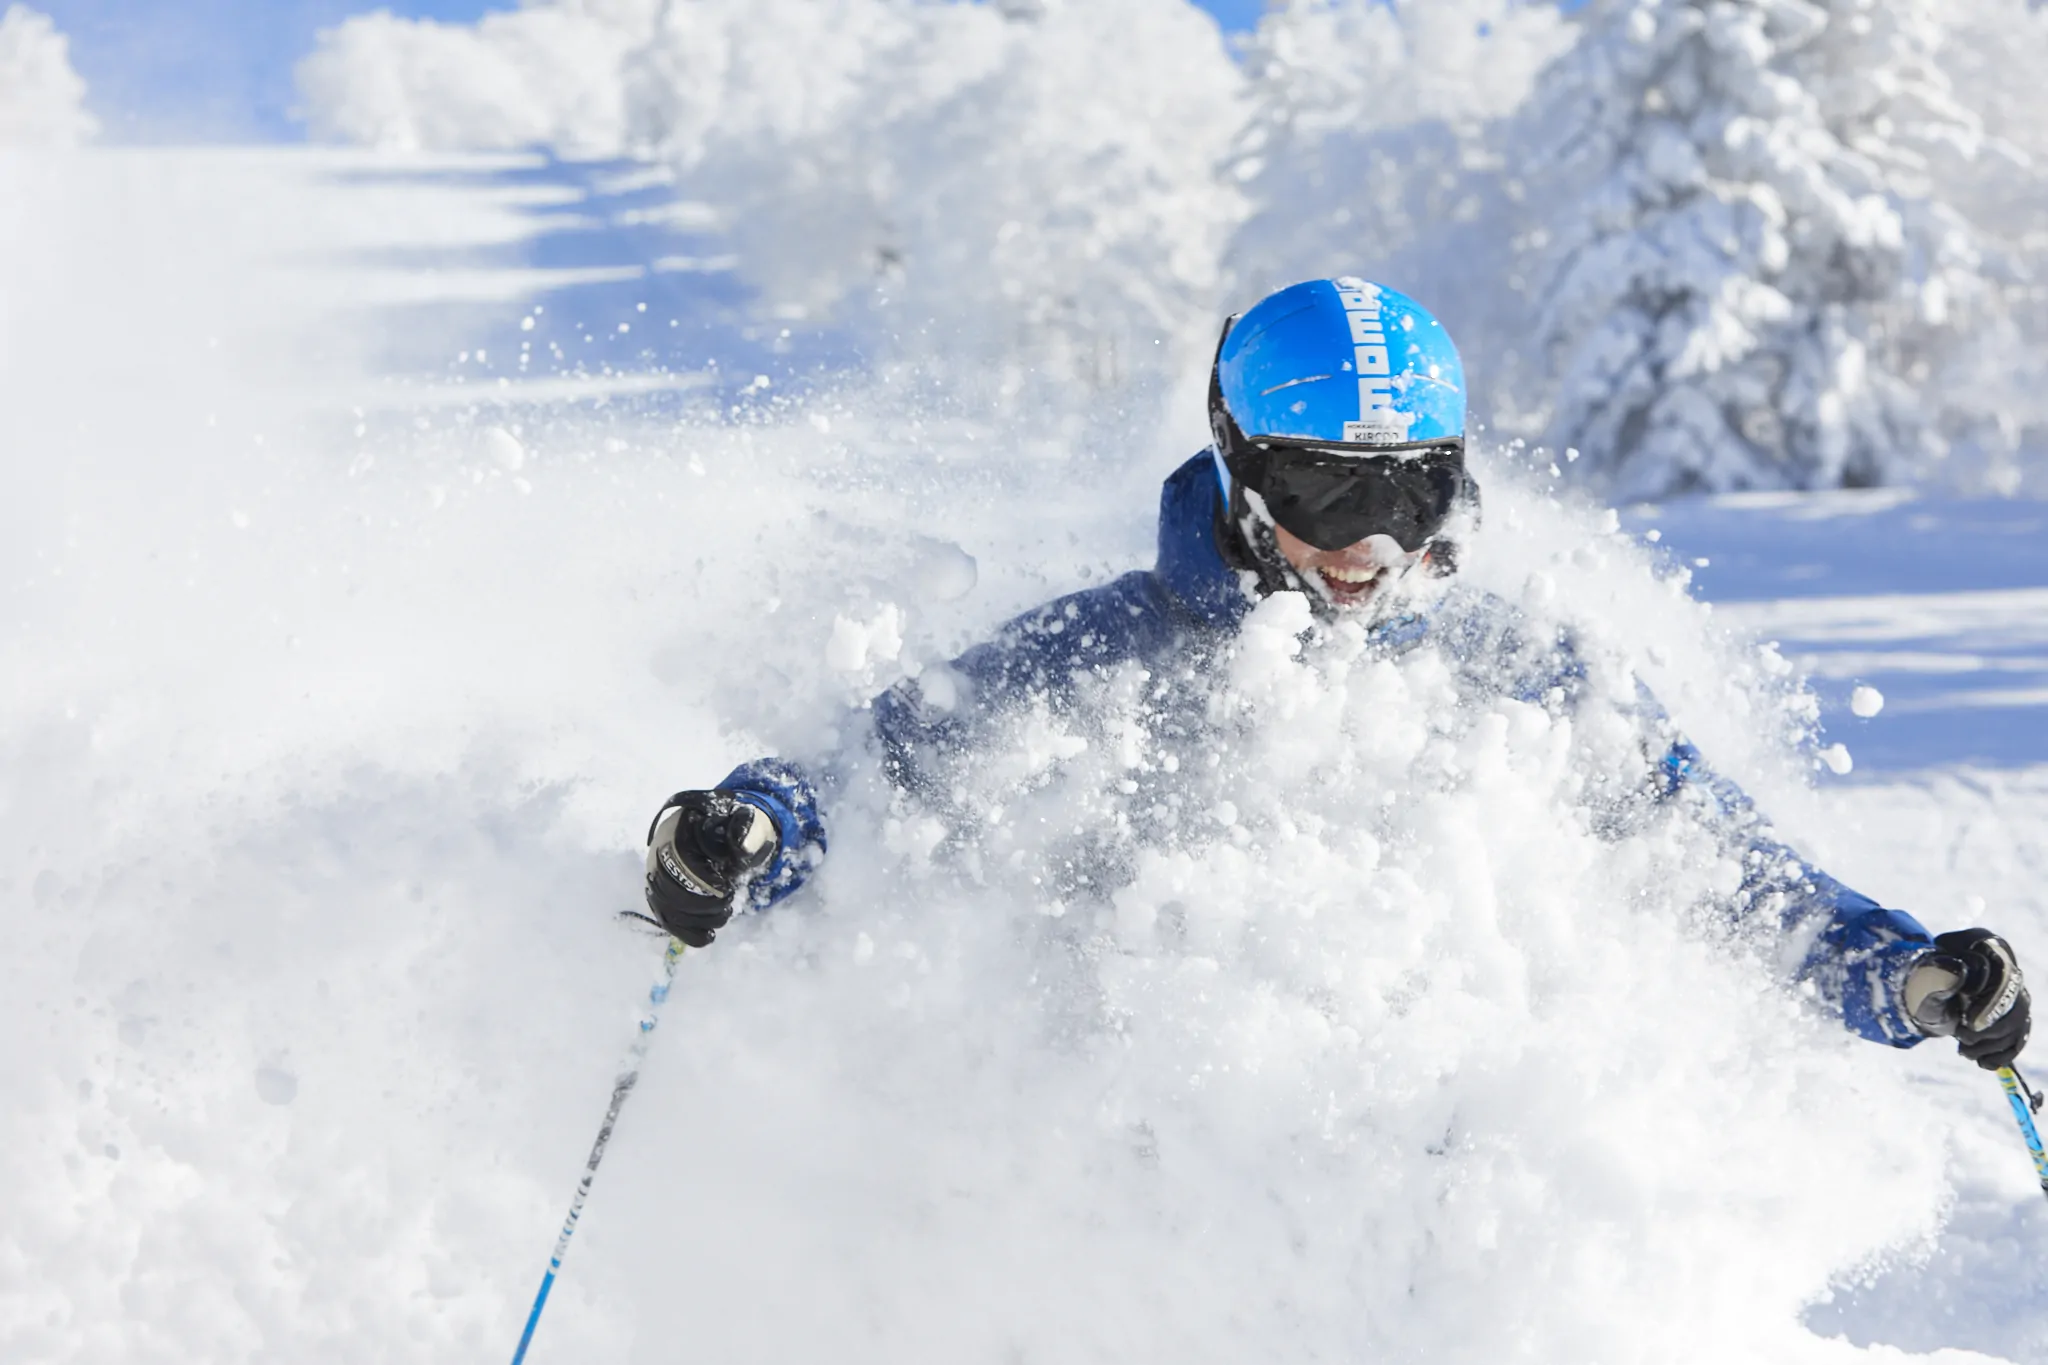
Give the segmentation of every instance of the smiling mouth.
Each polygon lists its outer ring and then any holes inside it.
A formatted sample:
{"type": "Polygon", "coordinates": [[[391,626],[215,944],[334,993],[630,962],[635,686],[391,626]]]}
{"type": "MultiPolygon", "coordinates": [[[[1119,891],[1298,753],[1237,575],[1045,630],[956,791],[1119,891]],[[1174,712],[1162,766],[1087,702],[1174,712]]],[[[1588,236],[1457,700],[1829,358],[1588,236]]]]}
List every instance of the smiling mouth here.
{"type": "Polygon", "coordinates": [[[1385,573],[1380,566],[1356,567],[1336,565],[1317,566],[1316,571],[1326,589],[1334,600],[1341,604],[1360,603],[1373,594],[1385,573]]]}

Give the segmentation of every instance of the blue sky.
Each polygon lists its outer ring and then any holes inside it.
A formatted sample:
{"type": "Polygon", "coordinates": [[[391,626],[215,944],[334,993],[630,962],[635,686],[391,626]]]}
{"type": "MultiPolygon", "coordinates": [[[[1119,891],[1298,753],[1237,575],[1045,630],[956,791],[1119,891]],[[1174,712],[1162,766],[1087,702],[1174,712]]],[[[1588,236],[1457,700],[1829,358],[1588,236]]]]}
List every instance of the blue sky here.
{"type": "MultiPolygon", "coordinates": [[[[485,0],[346,0],[29,0],[32,6],[50,15],[70,38],[73,63],[89,86],[91,107],[102,122],[106,141],[295,140],[301,133],[293,118],[292,67],[311,46],[315,32],[355,13],[381,8],[412,16],[468,21],[489,10],[515,7],[485,0]]],[[[1196,0],[1230,29],[1249,28],[1263,7],[1263,0],[1196,0]]]]}

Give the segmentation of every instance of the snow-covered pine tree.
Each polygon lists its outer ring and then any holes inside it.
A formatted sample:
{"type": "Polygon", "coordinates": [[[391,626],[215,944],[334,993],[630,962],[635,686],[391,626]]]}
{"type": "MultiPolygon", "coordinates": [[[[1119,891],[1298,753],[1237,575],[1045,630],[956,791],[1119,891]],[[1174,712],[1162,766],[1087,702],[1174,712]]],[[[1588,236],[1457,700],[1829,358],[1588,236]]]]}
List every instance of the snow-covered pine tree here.
{"type": "Polygon", "coordinates": [[[1595,0],[1582,15],[1583,39],[1548,71],[1528,112],[1532,208],[1555,216],[1529,235],[1541,305],[1539,336],[1560,378],[1550,427],[1557,444],[1581,449],[1593,474],[1622,496],[1753,488],[1870,485],[1917,473],[1943,452],[1938,367],[1966,308],[1988,296],[1964,221],[1930,195],[1929,156],[1971,156],[1978,132],[1934,60],[1941,40],[1940,0],[1595,0]]]}
{"type": "Polygon", "coordinates": [[[1967,340],[1944,359],[1952,382],[1950,481],[1966,488],[2011,495],[2025,488],[2048,489],[2048,350],[2039,343],[2048,333],[2048,186],[2048,87],[2039,74],[2048,68],[2048,11],[2036,0],[1956,0],[1940,59],[1951,88],[1964,92],[1984,126],[1983,152],[1974,158],[1936,157],[1929,164],[1935,194],[1966,215],[1982,245],[1987,271],[1997,282],[1996,309],[1978,309],[1967,340]]]}

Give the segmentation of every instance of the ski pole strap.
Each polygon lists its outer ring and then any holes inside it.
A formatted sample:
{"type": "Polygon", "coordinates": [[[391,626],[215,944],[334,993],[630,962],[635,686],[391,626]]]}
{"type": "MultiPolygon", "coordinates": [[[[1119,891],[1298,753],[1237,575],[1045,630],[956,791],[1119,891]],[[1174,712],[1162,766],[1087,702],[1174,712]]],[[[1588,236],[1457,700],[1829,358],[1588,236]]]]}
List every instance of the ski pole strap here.
{"type": "Polygon", "coordinates": [[[523,1364],[539,1321],[624,1104],[635,1085],[662,1007],[669,993],[678,960],[685,948],[678,939],[670,939],[624,1065],[616,1078],[607,1110],[594,1144],[513,1357],[512,1365],[523,1364]]]}
{"type": "Polygon", "coordinates": [[[2034,1114],[2042,1105],[2042,1096],[2024,1084],[2015,1068],[2008,1066],[1998,1070],[1997,1074],[2033,1160],[2037,1177],[2044,1193],[2048,1196],[2048,1151],[2044,1151],[2043,1143],[2034,1120],[2034,1114]]]}

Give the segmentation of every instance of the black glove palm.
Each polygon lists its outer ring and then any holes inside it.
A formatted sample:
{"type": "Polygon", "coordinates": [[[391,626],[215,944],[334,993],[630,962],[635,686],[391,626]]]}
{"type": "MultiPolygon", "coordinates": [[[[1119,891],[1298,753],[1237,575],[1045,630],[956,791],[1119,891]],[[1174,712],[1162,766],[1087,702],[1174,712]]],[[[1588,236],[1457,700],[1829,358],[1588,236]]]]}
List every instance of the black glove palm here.
{"type": "Polygon", "coordinates": [[[732,916],[734,896],[747,879],[771,863],[780,845],[773,819],[760,809],[721,790],[677,792],[664,803],[650,828],[645,893],[650,911],[668,932],[690,947],[705,947],[732,916]]]}
{"type": "Polygon", "coordinates": [[[2026,1044],[2030,1030],[2030,997],[2010,945],[1986,929],[1970,929],[1937,935],[1933,949],[1913,967],[1905,982],[1905,1004],[1920,1030],[1934,1036],[1956,1036],[1961,1054],[1989,1071],[2011,1065],[2026,1044]]]}

